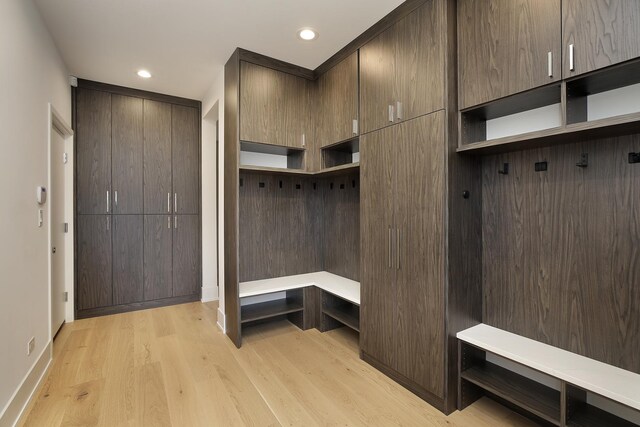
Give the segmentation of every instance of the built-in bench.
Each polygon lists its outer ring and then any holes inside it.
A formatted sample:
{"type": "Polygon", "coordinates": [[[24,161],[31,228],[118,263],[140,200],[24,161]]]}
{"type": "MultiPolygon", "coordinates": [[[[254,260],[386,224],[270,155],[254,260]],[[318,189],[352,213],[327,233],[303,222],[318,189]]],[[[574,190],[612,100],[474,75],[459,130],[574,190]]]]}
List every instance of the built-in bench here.
{"type": "Polygon", "coordinates": [[[557,426],[631,426],[635,424],[593,405],[588,395],[595,394],[595,400],[614,402],[613,407],[617,406],[635,419],[640,412],[640,375],[573,353],[484,324],[480,324],[458,333],[459,357],[458,408],[462,410],[483,395],[487,394],[512,406],[526,411],[537,419],[557,426]],[[505,369],[498,360],[515,361],[515,367],[534,370],[535,375],[526,375],[515,369],[505,369]],[[537,376],[536,380],[530,379],[537,376]]]}
{"type": "Polygon", "coordinates": [[[304,329],[311,327],[317,327],[321,330],[328,330],[344,325],[359,332],[360,283],[325,271],[311,273],[244,282],[239,283],[239,295],[241,303],[241,324],[245,325],[256,321],[279,317],[286,315],[293,323],[304,329]],[[259,297],[267,297],[266,301],[254,302],[259,297]]]}

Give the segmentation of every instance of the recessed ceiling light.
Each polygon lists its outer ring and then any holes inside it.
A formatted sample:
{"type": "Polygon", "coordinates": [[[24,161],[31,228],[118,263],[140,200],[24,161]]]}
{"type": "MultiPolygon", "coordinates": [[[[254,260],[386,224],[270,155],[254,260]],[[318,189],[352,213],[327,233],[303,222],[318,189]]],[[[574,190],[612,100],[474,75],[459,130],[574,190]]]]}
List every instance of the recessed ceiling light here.
{"type": "Polygon", "coordinates": [[[319,36],[318,35],[316,31],[310,28],[303,28],[298,31],[298,37],[303,40],[306,41],[310,41],[315,39],[319,36]]]}
{"type": "Polygon", "coordinates": [[[149,71],[145,70],[141,69],[143,70],[139,70],[137,73],[138,76],[146,79],[151,77],[151,73],[149,71]]]}

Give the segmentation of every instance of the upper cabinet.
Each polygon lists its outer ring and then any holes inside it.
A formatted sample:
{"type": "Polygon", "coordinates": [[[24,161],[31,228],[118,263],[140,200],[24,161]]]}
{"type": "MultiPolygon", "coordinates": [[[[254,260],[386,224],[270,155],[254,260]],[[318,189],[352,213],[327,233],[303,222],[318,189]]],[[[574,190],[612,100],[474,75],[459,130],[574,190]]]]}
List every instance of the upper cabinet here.
{"type": "Polygon", "coordinates": [[[328,71],[320,76],[318,80],[318,112],[315,118],[316,128],[316,138],[320,146],[325,146],[346,140],[358,135],[358,53],[355,52],[328,71]]]}
{"type": "Polygon", "coordinates": [[[310,82],[300,77],[243,61],[240,68],[240,140],[245,141],[301,148],[305,148],[307,140],[311,137],[311,121],[309,105],[310,89],[310,82]]]}
{"type": "MultiPolygon", "coordinates": [[[[458,55],[459,77],[459,108],[463,109],[554,82],[561,79],[561,0],[458,0],[458,55]]],[[[599,4],[604,2],[597,0],[565,0],[563,4],[570,3],[599,4]]]]}
{"type": "Polygon", "coordinates": [[[444,54],[442,29],[445,17],[444,2],[430,0],[403,19],[376,37],[360,49],[360,97],[361,133],[367,133],[395,123],[414,118],[444,108],[445,93],[444,54]]]}
{"type": "Polygon", "coordinates": [[[562,0],[564,67],[564,74],[567,78],[635,58],[640,56],[640,1],[634,0],[562,0]]]}

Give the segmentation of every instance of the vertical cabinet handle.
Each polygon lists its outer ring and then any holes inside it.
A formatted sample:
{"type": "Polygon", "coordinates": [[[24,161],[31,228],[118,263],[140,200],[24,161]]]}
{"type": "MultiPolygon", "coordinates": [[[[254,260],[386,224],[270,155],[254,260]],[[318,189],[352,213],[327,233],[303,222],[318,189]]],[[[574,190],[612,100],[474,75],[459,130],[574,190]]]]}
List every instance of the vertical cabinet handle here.
{"type": "Polygon", "coordinates": [[[301,140],[302,146],[303,147],[307,146],[306,145],[306,136],[303,132],[301,140]]]}
{"type": "Polygon", "coordinates": [[[389,105],[388,108],[388,118],[389,122],[393,122],[394,120],[394,107],[393,105],[389,105]]]}
{"type": "Polygon", "coordinates": [[[118,205],[118,191],[116,191],[118,190],[114,191],[114,201],[116,208],[118,205]]]}
{"type": "Polygon", "coordinates": [[[401,102],[397,101],[396,104],[396,117],[398,120],[402,120],[404,115],[403,114],[403,107],[401,102]]]}
{"type": "Polygon", "coordinates": [[[167,213],[170,213],[171,211],[171,200],[170,193],[167,193],[167,213]]]}
{"type": "Polygon", "coordinates": [[[176,214],[174,217],[174,229],[177,229],[178,227],[178,223],[177,219],[178,217],[176,214]]]}
{"type": "Polygon", "coordinates": [[[548,52],[548,75],[549,77],[553,77],[553,56],[552,52],[548,52]]]}
{"type": "Polygon", "coordinates": [[[106,212],[109,213],[110,209],[110,194],[109,190],[107,190],[106,195],[106,212]]]}
{"type": "Polygon", "coordinates": [[[106,219],[107,220],[106,225],[106,230],[109,231],[110,231],[110,216],[107,216],[106,219]]]}
{"type": "Polygon", "coordinates": [[[178,203],[177,193],[174,193],[174,213],[177,213],[178,211],[177,203],[178,203]]]}
{"type": "Polygon", "coordinates": [[[171,217],[169,216],[168,215],[167,220],[168,229],[171,229],[171,217]]]}
{"type": "Polygon", "coordinates": [[[396,264],[397,270],[400,270],[400,230],[398,229],[396,229],[396,264]]]}
{"type": "Polygon", "coordinates": [[[575,70],[574,57],[574,44],[570,44],[569,47],[569,67],[570,71],[574,71],[575,70]]]}
{"type": "Polygon", "coordinates": [[[390,226],[388,228],[388,267],[391,268],[392,268],[392,230],[390,226]]]}
{"type": "Polygon", "coordinates": [[[358,120],[356,119],[355,118],[352,122],[352,131],[353,135],[357,135],[358,133],[358,120]]]}

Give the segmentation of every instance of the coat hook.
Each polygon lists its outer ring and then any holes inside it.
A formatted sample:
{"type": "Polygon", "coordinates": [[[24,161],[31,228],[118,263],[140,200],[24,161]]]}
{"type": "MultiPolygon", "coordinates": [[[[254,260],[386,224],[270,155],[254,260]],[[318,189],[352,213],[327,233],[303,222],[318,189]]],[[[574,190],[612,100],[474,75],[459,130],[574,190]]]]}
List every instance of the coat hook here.
{"type": "Polygon", "coordinates": [[[581,157],[580,162],[576,163],[576,166],[582,168],[586,168],[588,165],[588,154],[586,153],[582,153],[581,157]]]}
{"type": "Polygon", "coordinates": [[[243,180],[241,177],[239,181],[239,186],[242,187],[243,185],[243,180]]]}
{"type": "Polygon", "coordinates": [[[259,188],[263,188],[265,187],[265,183],[263,182],[259,182],[259,188]]]}
{"type": "Polygon", "coordinates": [[[335,184],[331,183],[330,184],[330,189],[332,190],[333,189],[333,185],[335,184]]]}
{"type": "Polygon", "coordinates": [[[640,152],[631,152],[630,154],[629,152],[628,160],[629,164],[631,164],[640,163],[640,152]]]}
{"type": "Polygon", "coordinates": [[[356,181],[354,180],[352,180],[352,188],[356,188],[356,181]]]}
{"type": "Polygon", "coordinates": [[[541,162],[536,162],[535,165],[535,171],[538,172],[547,171],[548,169],[548,163],[547,161],[543,161],[541,162]]]}
{"type": "Polygon", "coordinates": [[[344,184],[340,184],[340,189],[344,189],[345,187],[345,185],[344,184]]]}
{"type": "Polygon", "coordinates": [[[504,175],[508,175],[509,173],[509,163],[504,163],[502,167],[502,169],[498,170],[498,173],[504,175]]]}
{"type": "Polygon", "coordinates": [[[313,185],[313,189],[316,190],[317,185],[316,184],[314,181],[313,185]]]}
{"type": "Polygon", "coordinates": [[[282,189],[283,185],[282,180],[280,180],[279,183],[279,188],[282,189]]]}
{"type": "Polygon", "coordinates": [[[301,184],[296,184],[295,188],[299,190],[300,188],[301,190],[301,184]]]}

